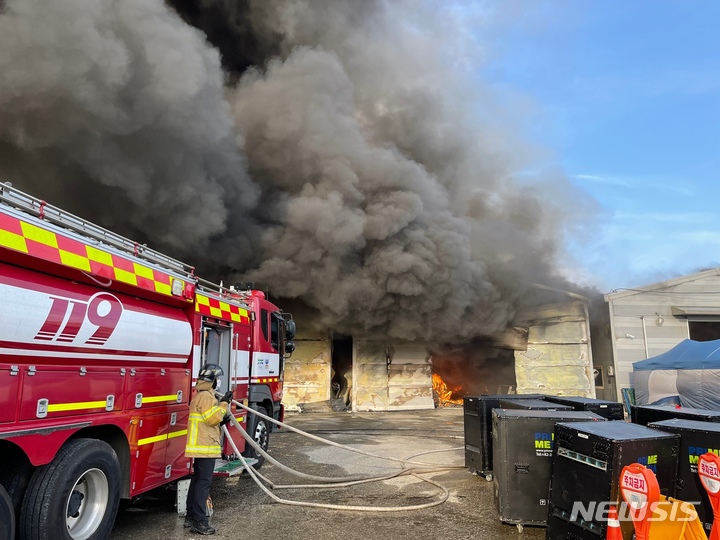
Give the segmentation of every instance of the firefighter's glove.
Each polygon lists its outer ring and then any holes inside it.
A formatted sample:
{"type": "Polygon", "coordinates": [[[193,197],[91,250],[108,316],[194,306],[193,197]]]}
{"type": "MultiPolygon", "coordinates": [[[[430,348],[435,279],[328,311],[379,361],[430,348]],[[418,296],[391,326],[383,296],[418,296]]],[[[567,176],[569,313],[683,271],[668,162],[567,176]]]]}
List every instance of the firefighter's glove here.
{"type": "Polygon", "coordinates": [[[222,421],[220,422],[220,426],[223,426],[231,422],[232,421],[232,417],[229,413],[224,416],[222,421]]]}
{"type": "Polygon", "coordinates": [[[221,403],[224,402],[229,404],[232,400],[233,396],[233,392],[234,391],[230,390],[225,393],[221,399],[221,403]]]}

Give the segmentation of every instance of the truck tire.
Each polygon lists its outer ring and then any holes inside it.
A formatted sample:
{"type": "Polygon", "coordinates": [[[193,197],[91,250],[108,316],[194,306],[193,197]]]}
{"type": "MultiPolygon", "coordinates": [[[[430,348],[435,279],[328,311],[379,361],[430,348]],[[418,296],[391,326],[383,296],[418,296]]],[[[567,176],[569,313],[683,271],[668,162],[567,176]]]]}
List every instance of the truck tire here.
{"type": "Polygon", "coordinates": [[[2,485],[0,485],[0,540],[13,540],[15,536],[15,513],[12,501],[8,493],[2,485]]]}
{"type": "Polygon", "coordinates": [[[19,531],[21,540],[37,540],[49,538],[68,540],[96,540],[109,538],[119,506],[121,471],[116,454],[112,447],[103,441],[92,439],[76,439],[69,441],[61,448],[52,462],[37,469],[31,479],[22,504],[19,531]]]}
{"type": "Polygon", "coordinates": [[[18,523],[22,501],[34,469],[31,463],[23,455],[21,459],[12,459],[7,463],[0,464],[0,483],[4,488],[8,494],[14,508],[15,518],[15,522],[18,523]]]}
{"type": "MultiPolygon", "coordinates": [[[[249,412],[248,415],[247,431],[251,438],[265,451],[267,451],[269,444],[270,430],[268,421],[254,414],[249,412]]],[[[257,463],[252,466],[256,469],[260,469],[266,459],[254,449],[251,445],[247,444],[242,456],[257,459],[257,463]]],[[[256,405],[251,407],[262,414],[267,415],[269,414],[263,406],[256,405]]]]}

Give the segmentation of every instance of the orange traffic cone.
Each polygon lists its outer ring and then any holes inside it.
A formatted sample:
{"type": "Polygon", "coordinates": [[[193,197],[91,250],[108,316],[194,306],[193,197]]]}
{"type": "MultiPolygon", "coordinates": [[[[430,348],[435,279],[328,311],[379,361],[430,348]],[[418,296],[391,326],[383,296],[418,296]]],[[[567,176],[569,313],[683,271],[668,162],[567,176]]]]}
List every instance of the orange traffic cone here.
{"type": "Polygon", "coordinates": [[[610,506],[608,513],[607,528],[606,540],[623,540],[623,537],[620,525],[618,514],[615,506],[610,506]]]}

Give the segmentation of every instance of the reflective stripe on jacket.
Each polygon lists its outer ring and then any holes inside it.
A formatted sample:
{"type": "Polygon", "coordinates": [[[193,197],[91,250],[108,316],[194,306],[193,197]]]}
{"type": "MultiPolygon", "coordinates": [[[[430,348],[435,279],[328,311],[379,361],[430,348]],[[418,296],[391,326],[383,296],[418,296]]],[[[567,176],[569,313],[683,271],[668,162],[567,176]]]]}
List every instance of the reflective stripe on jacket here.
{"type": "Polygon", "coordinates": [[[197,392],[191,401],[185,452],[185,457],[212,458],[221,458],[220,431],[219,425],[226,413],[229,406],[224,403],[218,404],[212,389],[212,383],[205,381],[199,381],[196,385],[197,392]]]}

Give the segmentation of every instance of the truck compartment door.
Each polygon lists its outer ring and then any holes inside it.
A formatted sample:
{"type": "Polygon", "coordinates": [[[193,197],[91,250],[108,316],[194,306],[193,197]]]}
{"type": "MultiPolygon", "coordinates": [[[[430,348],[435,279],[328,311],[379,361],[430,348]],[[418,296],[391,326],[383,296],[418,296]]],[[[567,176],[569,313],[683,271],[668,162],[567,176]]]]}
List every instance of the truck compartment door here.
{"type": "Polygon", "coordinates": [[[168,443],[168,433],[170,414],[164,413],[160,414],[137,416],[131,420],[130,439],[131,460],[133,460],[131,484],[131,496],[149,489],[166,483],[170,473],[166,461],[166,451],[168,443]]]}
{"type": "Polygon", "coordinates": [[[18,367],[4,364],[0,364],[0,422],[10,422],[14,421],[17,413],[17,405],[19,401],[18,391],[20,386],[21,373],[18,367]]]}
{"type": "Polygon", "coordinates": [[[119,369],[91,367],[23,366],[23,398],[20,407],[20,420],[26,420],[83,415],[121,410],[123,406],[123,388],[125,379],[119,369]]]}

